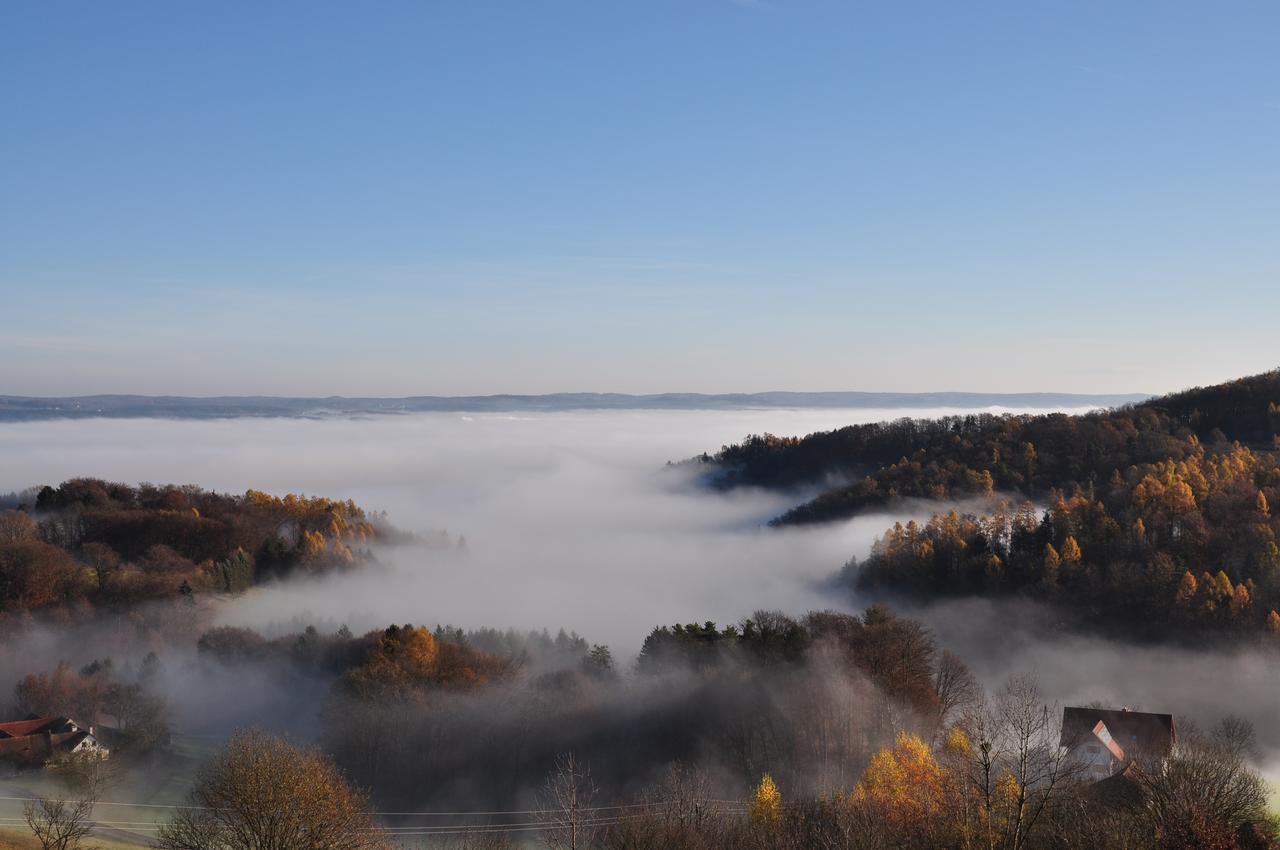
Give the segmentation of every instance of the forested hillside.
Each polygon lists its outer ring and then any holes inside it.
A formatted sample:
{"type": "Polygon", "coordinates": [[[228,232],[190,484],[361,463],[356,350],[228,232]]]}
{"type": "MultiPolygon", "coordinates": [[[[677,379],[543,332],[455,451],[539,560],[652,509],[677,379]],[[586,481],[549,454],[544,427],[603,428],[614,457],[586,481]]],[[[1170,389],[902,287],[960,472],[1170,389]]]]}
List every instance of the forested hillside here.
{"type": "Polygon", "coordinates": [[[14,507],[0,512],[0,621],[35,610],[92,606],[128,607],[149,599],[190,599],[202,592],[235,593],[265,579],[298,571],[319,572],[352,566],[362,558],[362,546],[388,531],[379,518],[369,516],[352,502],[288,494],[282,498],[251,490],[242,495],[219,494],[192,487],[141,485],[137,487],[91,479],[76,479],[9,498],[14,507]]]}
{"type": "Polygon", "coordinates": [[[854,426],[799,439],[758,436],[724,449],[714,458],[716,487],[748,485],[784,488],[824,479],[842,482],[775,520],[778,526],[836,520],[912,497],[941,500],[976,497],[990,499],[983,515],[942,512],[925,524],[896,525],[877,544],[867,562],[850,570],[861,585],[889,588],[923,596],[1022,593],[1060,604],[1079,619],[1161,636],[1175,630],[1236,632],[1280,637],[1280,519],[1270,510],[1280,497],[1280,370],[1214,387],[1191,390],[1123,408],[1077,416],[972,416],[854,426]]]}

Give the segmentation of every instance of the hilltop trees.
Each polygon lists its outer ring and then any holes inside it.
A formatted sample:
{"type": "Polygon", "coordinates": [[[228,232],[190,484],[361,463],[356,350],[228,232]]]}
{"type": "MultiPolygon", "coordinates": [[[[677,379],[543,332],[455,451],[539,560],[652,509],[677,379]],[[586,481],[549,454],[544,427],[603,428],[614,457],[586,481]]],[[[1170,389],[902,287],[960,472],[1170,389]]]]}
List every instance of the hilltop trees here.
{"type": "Polygon", "coordinates": [[[91,479],[72,479],[55,488],[42,487],[35,501],[35,513],[14,509],[0,513],[0,619],[27,611],[86,606],[128,607],[147,600],[205,593],[239,593],[259,581],[298,570],[311,573],[348,567],[361,559],[361,549],[381,533],[379,525],[352,502],[292,495],[281,498],[251,490],[241,496],[222,495],[191,487],[130,486],[91,479]]]}
{"type": "Polygon", "coordinates": [[[1074,416],[1063,414],[1004,416],[984,414],[857,425],[796,439],[753,435],[739,444],[725,447],[714,458],[718,472],[711,480],[718,487],[745,485],[785,488],[827,479],[848,479],[851,483],[833,488],[779,518],[781,524],[795,524],[836,520],[903,497],[942,498],[982,496],[996,489],[1034,499],[1051,489],[1085,489],[1135,465],[1182,461],[1202,443],[1229,447],[1233,441],[1270,453],[1280,425],[1280,370],[1213,387],[1188,391],[1113,410],[1074,416]]]}
{"type": "Polygon", "coordinates": [[[513,669],[510,660],[472,649],[463,643],[438,639],[431,631],[423,627],[393,625],[385,630],[367,651],[364,660],[344,674],[342,686],[346,693],[366,701],[405,700],[435,687],[466,688],[480,685],[490,680],[506,676],[513,669]]]}

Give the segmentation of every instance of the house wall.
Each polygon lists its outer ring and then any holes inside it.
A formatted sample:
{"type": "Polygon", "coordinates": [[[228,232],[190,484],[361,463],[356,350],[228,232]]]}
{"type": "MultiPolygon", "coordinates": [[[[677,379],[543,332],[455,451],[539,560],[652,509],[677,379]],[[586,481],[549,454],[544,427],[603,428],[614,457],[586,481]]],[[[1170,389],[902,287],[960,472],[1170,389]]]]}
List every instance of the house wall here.
{"type": "Polygon", "coordinates": [[[1085,779],[1096,781],[1110,776],[1118,763],[1107,748],[1100,742],[1095,741],[1078,745],[1070,751],[1070,759],[1080,771],[1085,779]]]}

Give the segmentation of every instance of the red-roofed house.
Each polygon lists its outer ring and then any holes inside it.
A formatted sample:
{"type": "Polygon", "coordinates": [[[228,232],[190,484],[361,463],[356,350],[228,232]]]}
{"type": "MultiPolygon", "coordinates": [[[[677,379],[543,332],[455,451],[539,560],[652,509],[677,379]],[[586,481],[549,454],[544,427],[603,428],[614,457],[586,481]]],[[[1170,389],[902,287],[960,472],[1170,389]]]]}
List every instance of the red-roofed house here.
{"type": "Polygon", "coordinates": [[[63,717],[30,717],[24,720],[0,723],[0,760],[11,764],[29,766],[46,764],[58,755],[79,753],[94,754],[101,758],[109,757],[109,750],[101,745],[95,736],[92,727],[84,728],[71,719],[63,717]]]}
{"type": "Polygon", "coordinates": [[[1064,709],[1060,746],[1068,749],[1087,780],[1098,781],[1122,772],[1136,760],[1159,761],[1168,757],[1176,743],[1176,734],[1172,715],[1132,711],[1128,709],[1103,709],[1068,707],[1064,709]]]}

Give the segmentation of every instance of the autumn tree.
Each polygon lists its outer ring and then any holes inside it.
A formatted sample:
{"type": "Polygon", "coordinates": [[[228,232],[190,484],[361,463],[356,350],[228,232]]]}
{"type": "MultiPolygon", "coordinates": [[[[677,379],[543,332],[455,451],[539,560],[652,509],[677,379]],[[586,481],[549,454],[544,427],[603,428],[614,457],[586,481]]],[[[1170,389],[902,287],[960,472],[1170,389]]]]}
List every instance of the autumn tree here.
{"type": "Polygon", "coordinates": [[[8,510],[0,513],[0,545],[33,541],[38,539],[38,525],[26,511],[8,510]]]}
{"type": "Polygon", "coordinates": [[[1046,588],[1052,588],[1057,587],[1062,559],[1058,552],[1051,543],[1045,545],[1043,561],[1043,583],[1046,588]]]}
{"type": "Polygon", "coordinates": [[[216,757],[199,771],[189,799],[190,807],[181,809],[160,830],[156,846],[170,850],[289,850],[304,847],[314,850],[382,850],[391,844],[374,822],[365,795],[349,786],[330,760],[318,752],[291,744],[283,739],[256,730],[236,733],[216,757]]]}
{"type": "Polygon", "coordinates": [[[1178,606],[1186,609],[1196,597],[1198,590],[1198,582],[1194,574],[1189,569],[1184,573],[1179,583],[1175,597],[1175,601],[1178,606]]]}
{"type": "Polygon", "coordinates": [[[781,794],[773,778],[766,772],[753,790],[748,805],[748,816],[753,826],[761,830],[771,830],[777,827],[781,821],[782,811],[782,801],[781,794]]]}
{"type": "Polygon", "coordinates": [[[105,592],[108,588],[111,577],[122,565],[122,561],[118,553],[111,547],[102,543],[92,542],[84,545],[79,553],[86,563],[93,570],[98,592],[105,592]]]}
{"type": "Polygon", "coordinates": [[[947,781],[944,769],[937,761],[924,741],[914,735],[904,732],[899,734],[893,746],[879,751],[873,756],[853,792],[852,800],[855,805],[868,808],[874,818],[885,824],[894,844],[910,846],[934,846],[939,842],[946,828],[943,817],[947,781]]]}
{"type": "Polygon", "coordinates": [[[1268,613],[1265,625],[1267,632],[1273,635],[1280,635],[1280,613],[1273,609],[1268,613]]]}
{"type": "Polygon", "coordinates": [[[1074,536],[1068,535],[1063,542],[1063,546],[1061,554],[1061,559],[1062,563],[1074,566],[1080,564],[1082,557],[1082,552],[1079,544],[1074,536]]]}

